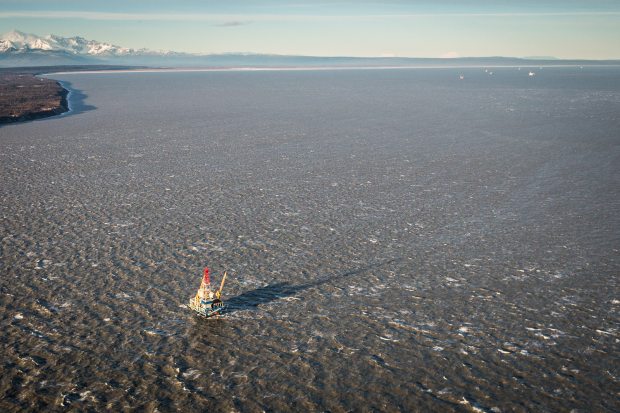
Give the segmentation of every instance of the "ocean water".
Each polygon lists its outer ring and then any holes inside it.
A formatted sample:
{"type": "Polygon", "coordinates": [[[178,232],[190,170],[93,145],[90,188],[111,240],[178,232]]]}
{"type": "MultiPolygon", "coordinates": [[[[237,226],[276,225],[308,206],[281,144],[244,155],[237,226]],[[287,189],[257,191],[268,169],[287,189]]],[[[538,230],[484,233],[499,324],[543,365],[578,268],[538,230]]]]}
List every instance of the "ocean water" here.
{"type": "Polygon", "coordinates": [[[620,301],[620,68],[532,68],[456,69],[77,74],[50,75],[72,86],[72,114],[0,128],[0,342],[0,410],[5,411],[326,411],[435,411],[440,412],[619,411],[620,301]],[[202,319],[184,307],[198,287],[204,265],[210,266],[215,284],[228,271],[223,297],[229,307],[219,319],[202,319]]]}

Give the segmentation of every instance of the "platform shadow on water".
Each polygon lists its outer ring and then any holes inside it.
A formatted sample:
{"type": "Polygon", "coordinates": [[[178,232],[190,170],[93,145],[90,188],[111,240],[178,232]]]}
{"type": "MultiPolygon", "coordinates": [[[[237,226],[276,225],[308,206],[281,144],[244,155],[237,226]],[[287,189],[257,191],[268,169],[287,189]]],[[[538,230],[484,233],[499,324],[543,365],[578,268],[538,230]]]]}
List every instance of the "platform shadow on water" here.
{"type": "Polygon", "coordinates": [[[260,305],[264,305],[279,299],[294,296],[306,290],[342,280],[352,276],[360,274],[375,268],[390,264],[399,260],[395,259],[391,259],[363,267],[352,269],[342,273],[330,276],[323,277],[313,281],[306,283],[295,285],[288,282],[280,282],[246,292],[226,300],[226,308],[225,313],[229,314],[238,311],[255,309],[260,305]]]}

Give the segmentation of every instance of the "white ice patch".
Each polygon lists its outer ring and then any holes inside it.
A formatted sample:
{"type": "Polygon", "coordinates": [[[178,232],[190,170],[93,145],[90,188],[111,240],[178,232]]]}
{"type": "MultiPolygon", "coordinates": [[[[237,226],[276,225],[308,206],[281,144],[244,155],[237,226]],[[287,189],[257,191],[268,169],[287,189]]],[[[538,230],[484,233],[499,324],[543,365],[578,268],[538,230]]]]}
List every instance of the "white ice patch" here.
{"type": "Polygon", "coordinates": [[[483,413],[485,410],[479,406],[478,405],[476,402],[471,402],[464,397],[459,401],[459,404],[466,405],[474,412],[479,412],[483,413]]]}
{"type": "Polygon", "coordinates": [[[185,379],[192,380],[197,379],[199,376],[200,378],[201,373],[199,370],[193,369],[191,369],[186,372],[182,373],[182,377],[185,379]]]}
{"type": "Polygon", "coordinates": [[[151,329],[144,329],[143,331],[147,334],[153,336],[160,336],[167,337],[173,334],[171,334],[163,330],[153,328],[151,329]]]}
{"type": "Polygon", "coordinates": [[[395,342],[399,342],[399,340],[398,339],[394,339],[390,337],[377,336],[382,340],[384,341],[395,342]]]}
{"type": "Polygon", "coordinates": [[[91,391],[88,390],[80,393],[79,392],[80,397],[80,401],[85,401],[87,397],[91,394],[91,391]]]}

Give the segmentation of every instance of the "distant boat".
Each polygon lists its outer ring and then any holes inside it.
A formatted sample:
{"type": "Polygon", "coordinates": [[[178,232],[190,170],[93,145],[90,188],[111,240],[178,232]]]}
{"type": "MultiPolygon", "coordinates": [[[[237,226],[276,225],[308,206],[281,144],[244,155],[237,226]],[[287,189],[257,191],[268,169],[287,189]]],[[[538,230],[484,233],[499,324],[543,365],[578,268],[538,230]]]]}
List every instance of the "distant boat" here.
{"type": "Polygon", "coordinates": [[[460,75],[459,78],[461,80],[465,79],[464,78],[464,75],[460,75]]]}
{"type": "Polygon", "coordinates": [[[535,73],[531,71],[528,73],[528,76],[532,77],[535,76],[535,73]]]}

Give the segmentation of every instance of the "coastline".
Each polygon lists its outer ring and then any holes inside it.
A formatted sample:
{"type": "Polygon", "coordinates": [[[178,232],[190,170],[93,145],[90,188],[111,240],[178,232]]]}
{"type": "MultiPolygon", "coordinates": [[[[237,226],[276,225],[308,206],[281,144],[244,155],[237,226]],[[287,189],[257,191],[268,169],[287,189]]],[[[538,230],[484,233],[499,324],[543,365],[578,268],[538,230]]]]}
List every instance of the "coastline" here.
{"type": "MultiPolygon", "coordinates": [[[[54,80],[63,90],[63,94],[61,100],[61,104],[65,110],[57,114],[58,115],[64,115],[72,112],[73,110],[71,103],[71,95],[73,91],[70,87],[66,85],[66,82],[58,80],[54,80]]],[[[49,79],[52,80],[54,79],[49,79]]]]}
{"type": "MultiPolygon", "coordinates": [[[[17,123],[68,114],[72,112],[71,95],[73,91],[69,83],[49,78],[48,75],[63,73],[77,73],[87,70],[96,70],[109,71],[144,68],[141,66],[104,65],[61,65],[57,66],[41,66],[6,68],[0,68],[0,127],[8,124],[17,123]]],[[[79,100],[79,92],[74,98],[79,100]]]]}
{"type": "MultiPolygon", "coordinates": [[[[104,74],[133,73],[202,72],[242,72],[265,71],[332,71],[355,70],[408,70],[431,69],[449,69],[522,68],[569,68],[582,67],[585,65],[575,64],[527,64],[523,65],[509,64],[495,64],[485,65],[477,64],[467,65],[412,65],[406,66],[402,65],[396,66],[258,66],[204,67],[162,67],[144,68],[146,67],[110,70],[106,69],[100,69],[73,71],[56,71],[41,73],[44,75],[61,74],[60,75],[72,74],[104,74]]],[[[589,64],[588,67],[613,67],[619,65],[599,64],[589,64]]]]}
{"type": "MultiPolygon", "coordinates": [[[[44,82],[47,90],[42,94],[33,97],[30,100],[23,103],[24,108],[20,110],[12,107],[0,108],[0,125],[23,122],[60,115],[70,111],[69,98],[70,90],[59,81],[51,79],[41,78],[31,74],[25,74],[21,73],[16,75],[9,80],[10,83],[4,86],[12,87],[16,90],[19,88],[24,88],[23,81],[32,82],[34,78],[40,82],[44,82]],[[48,103],[53,101],[53,105],[48,103]]],[[[40,88],[40,83],[35,86],[40,88]]]]}
{"type": "MultiPolygon", "coordinates": [[[[73,112],[70,101],[72,90],[65,82],[49,78],[50,75],[102,74],[204,72],[244,72],[267,71],[328,71],[359,70],[400,70],[445,69],[522,68],[534,67],[543,68],[552,67],[557,68],[584,67],[573,63],[559,63],[550,64],[543,62],[539,65],[530,64],[536,62],[526,62],[530,65],[494,64],[487,65],[471,64],[456,65],[362,66],[260,66],[183,67],[110,66],[106,65],[25,67],[10,69],[0,68],[0,76],[4,82],[0,82],[0,127],[7,124],[17,123],[63,115],[73,112]],[[47,89],[45,94],[38,93],[31,88],[47,89]],[[16,108],[21,104],[24,108],[16,108]]],[[[588,64],[589,67],[608,67],[617,65],[601,64],[588,64]]]]}

